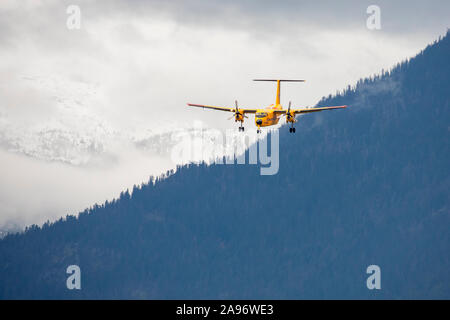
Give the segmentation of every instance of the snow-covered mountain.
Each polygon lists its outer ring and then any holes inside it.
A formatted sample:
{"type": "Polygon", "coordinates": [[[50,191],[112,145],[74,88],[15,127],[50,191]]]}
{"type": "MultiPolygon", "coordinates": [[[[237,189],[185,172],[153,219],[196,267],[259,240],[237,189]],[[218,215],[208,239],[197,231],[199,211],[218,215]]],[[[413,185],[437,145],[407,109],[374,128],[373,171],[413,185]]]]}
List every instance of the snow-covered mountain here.
{"type": "MultiPolygon", "coordinates": [[[[46,106],[36,120],[15,114],[15,106],[11,104],[0,103],[0,146],[8,151],[25,155],[35,158],[48,161],[58,161],[74,165],[80,165],[87,164],[93,156],[97,156],[105,152],[107,143],[116,133],[111,126],[98,115],[92,105],[96,103],[97,97],[96,85],[77,81],[69,81],[65,79],[56,77],[28,76],[24,76],[15,80],[20,82],[21,86],[39,93],[45,100],[46,106]]],[[[34,112],[39,113],[40,109],[34,112]]]]}
{"type": "MultiPolygon", "coordinates": [[[[39,117],[40,121],[31,123],[23,120],[14,115],[13,106],[0,104],[0,147],[10,152],[26,155],[40,160],[60,162],[76,166],[84,166],[114,157],[116,152],[120,152],[120,146],[134,147],[149,156],[156,155],[169,158],[175,146],[181,143],[188,136],[195,140],[201,139],[203,154],[208,159],[212,153],[217,154],[217,146],[219,142],[224,144],[226,134],[236,139],[237,134],[236,130],[225,133],[207,127],[201,123],[188,124],[166,123],[160,126],[144,127],[140,126],[120,128],[115,127],[98,112],[102,109],[97,107],[102,101],[99,85],[80,81],[70,80],[54,76],[22,76],[19,80],[24,86],[36,91],[48,98],[48,102],[51,106],[51,111],[39,117]]],[[[193,159],[183,159],[183,163],[190,160],[201,161],[203,156],[193,155],[193,159]]],[[[223,151],[226,153],[231,151],[229,146],[223,151]]],[[[254,141],[257,137],[253,137],[249,140],[254,141]]]]}

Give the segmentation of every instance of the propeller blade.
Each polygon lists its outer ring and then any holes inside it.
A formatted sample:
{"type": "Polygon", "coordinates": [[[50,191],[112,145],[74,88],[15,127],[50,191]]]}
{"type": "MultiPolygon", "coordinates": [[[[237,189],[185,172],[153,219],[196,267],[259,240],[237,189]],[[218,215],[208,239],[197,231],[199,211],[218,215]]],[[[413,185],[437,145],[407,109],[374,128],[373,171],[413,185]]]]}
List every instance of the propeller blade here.
{"type": "Polygon", "coordinates": [[[287,119],[291,119],[292,116],[290,112],[291,106],[291,101],[289,101],[287,113],[285,114],[287,118],[287,119]]]}
{"type": "Polygon", "coordinates": [[[235,100],[235,115],[236,115],[240,114],[238,106],[238,102],[239,101],[235,100]]]}

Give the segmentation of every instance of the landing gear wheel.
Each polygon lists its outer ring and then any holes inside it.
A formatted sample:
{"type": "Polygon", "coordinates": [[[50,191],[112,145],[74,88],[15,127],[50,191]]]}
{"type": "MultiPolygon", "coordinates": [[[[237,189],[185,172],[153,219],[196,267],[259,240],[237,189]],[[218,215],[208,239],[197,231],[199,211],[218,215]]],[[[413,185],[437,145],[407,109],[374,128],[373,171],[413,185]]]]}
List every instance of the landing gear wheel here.
{"type": "Polygon", "coordinates": [[[294,126],[292,129],[293,134],[294,133],[296,132],[296,128],[294,126]]]}

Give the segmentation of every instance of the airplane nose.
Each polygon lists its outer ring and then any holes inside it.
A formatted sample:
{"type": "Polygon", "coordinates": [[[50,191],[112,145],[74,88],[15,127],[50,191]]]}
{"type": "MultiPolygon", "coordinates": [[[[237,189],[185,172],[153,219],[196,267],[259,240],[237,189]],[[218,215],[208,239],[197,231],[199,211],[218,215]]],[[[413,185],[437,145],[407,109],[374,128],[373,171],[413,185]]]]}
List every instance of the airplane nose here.
{"type": "Polygon", "coordinates": [[[262,120],[257,120],[256,123],[257,125],[261,125],[262,124],[262,120]]]}

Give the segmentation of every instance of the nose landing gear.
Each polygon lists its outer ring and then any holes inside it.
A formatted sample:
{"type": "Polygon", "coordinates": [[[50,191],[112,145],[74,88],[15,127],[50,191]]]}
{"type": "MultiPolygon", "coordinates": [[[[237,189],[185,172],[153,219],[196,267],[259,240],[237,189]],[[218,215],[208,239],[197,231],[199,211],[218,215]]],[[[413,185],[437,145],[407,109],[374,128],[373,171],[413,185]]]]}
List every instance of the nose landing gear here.
{"type": "Polygon", "coordinates": [[[290,127],[289,130],[290,133],[295,133],[295,127],[290,127]]]}

